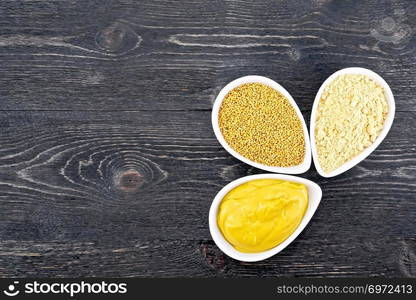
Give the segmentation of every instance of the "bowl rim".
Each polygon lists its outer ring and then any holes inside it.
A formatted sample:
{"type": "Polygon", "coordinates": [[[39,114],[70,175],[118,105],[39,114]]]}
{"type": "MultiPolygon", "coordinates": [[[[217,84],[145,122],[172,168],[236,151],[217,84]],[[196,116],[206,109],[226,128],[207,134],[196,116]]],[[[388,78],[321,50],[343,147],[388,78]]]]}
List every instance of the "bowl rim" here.
{"type": "Polygon", "coordinates": [[[211,115],[212,126],[216,137],[219,142],[226,151],[234,157],[243,162],[257,168],[267,171],[277,173],[296,174],[300,174],[308,171],[311,165],[312,159],[309,134],[305,120],[296,102],[287,90],[282,86],[273,80],[264,76],[252,75],[247,75],[233,80],[221,89],[214,102],[211,115]],[[245,83],[263,83],[278,91],[286,97],[294,108],[298,117],[301,121],[305,140],[305,156],[303,162],[299,165],[288,167],[283,167],[269,166],[249,160],[230,147],[224,138],[219,127],[218,120],[219,110],[226,95],[233,89],[245,83]]]}
{"type": "Polygon", "coordinates": [[[321,201],[322,195],[322,190],[318,184],[310,180],[301,177],[281,174],[259,174],[255,175],[251,175],[239,178],[225,185],[216,195],[211,205],[209,213],[209,227],[211,235],[216,245],[228,256],[237,260],[247,262],[253,262],[266,259],[280,252],[298,237],[311,220],[317,209],[321,201]],[[304,184],[308,190],[308,206],[300,224],[292,234],[285,240],[275,247],[265,251],[256,253],[244,253],[237,250],[225,239],[220,230],[217,223],[217,215],[219,206],[225,196],[229,191],[242,184],[257,179],[280,179],[304,184]]]}
{"type": "Polygon", "coordinates": [[[310,123],[310,142],[314,164],[317,171],[322,177],[333,177],[342,174],[355,166],[370,155],[381,143],[387,135],[393,123],[395,112],[395,100],[390,87],[382,77],[373,71],[362,67],[351,67],[349,68],[345,68],[337,71],[331,75],[324,81],[316,94],[312,109],[310,123]],[[315,130],[317,111],[321,96],[325,87],[337,77],[345,74],[360,74],[368,76],[368,77],[381,85],[384,90],[386,99],[389,109],[383,128],[379,135],[371,145],[358,155],[345,163],[340,167],[328,173],[324,172],[319,162],[317,152],[315,137],[315,130]]]}

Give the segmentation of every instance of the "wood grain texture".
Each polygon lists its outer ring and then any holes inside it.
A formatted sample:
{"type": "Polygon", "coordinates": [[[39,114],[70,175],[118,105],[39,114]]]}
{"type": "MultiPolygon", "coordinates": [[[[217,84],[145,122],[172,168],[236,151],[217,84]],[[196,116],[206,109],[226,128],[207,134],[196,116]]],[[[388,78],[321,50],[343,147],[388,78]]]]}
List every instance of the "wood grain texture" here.
{"type": "Polygon", "coordinates": [[[354,276],[393,276],[416,277],[416,136],[416,115],[414,93],[416,82],[415,48],[416,4],[412,1],[306,1],[190,1],[96,1],[2,1],[0,9],[0,277],[52,276],[57,277],[80,276],[195,277],[354,276]],[[219,90],[228,82],[242,75],[255,74],[268,76],[283,84],[296,99],[308,123],[313,99],[323,80],[334,71],[347,66],[363,66],[380,73],[393,88],[398,111],[391,132],[375,152],[358,166],[335,178],[321,178],[313,168],[302,176],[317,182],[323,189],[323,200],[311,223],[298,239],[279,255],[259,263],[242,263],[226,257],[213,243],[208,230],[208,210],[214,195],[228,182],[243,176],[262,172],[231,157],[217,142],[211,128],[210,109],[219,90]]]}
{"type": "Polygon", "coordinates": [[[293,95],[303,109],[310,110],[312,100],[323,80],[338,69],[351,66],[364,66],[379,72],[391,85],[398,99],[398,110],[413,110],[416,103],[413,96],[416,72],[414,57],[416,44],[413,40],[413,29],[416,25],[416,4],[412,1],[295,1],[256,1],[137,1],[4,1],[1,11],[0,64],[3,75],[0,79],[1,110],[134,110],[147,109],[178,110],[210,109],[213,99],[224,84],[242,75],[257,74],[268,76],[283,84],[293,95]],[[394,21],[393,25],[388,23],[389,17],[394,21]],[[387,38],[392,42],[381,42],[387,38]]]}
{"type": "Polygon", "coordinates": [[[384,143],[361,165],[334,179],[321,179],[313,169],[304,176],[320,183],[324,192],[323,201],[313,221],[303,234],[299,242],[290,247],[284,253],[259,264],[243,264],[225,258],[210,240],[207,221],[208,211],[212,198],[223,185],[242,176],[261,172],[232,159],[217,143],[211,130],[209,112],[157,112],[158,119],[153,112],[17,112],[8,112],[1,115],[2,132],[0,141],[2,146],[0,161],[1,236],[6,246],[0,251],[0,273],[17,276],[26,274],[52,276],[100,275],[157,276],[195,276],[232,275],[236,276],[321,275],[405,275],[405,270],[412,270],[414,261],[411,255],[404,259],[402,253],[414,253],[414,221],[416,217],[416,204],[413,200],[415,171],[414,139],[405,139],[416,125],[413,112],[398,112],[395,125],[384,143]],[[21,270],[10,267],[16,264],[20,266],[21,270]],[[405,263],[411,267],[400,266],[405,263]]]}

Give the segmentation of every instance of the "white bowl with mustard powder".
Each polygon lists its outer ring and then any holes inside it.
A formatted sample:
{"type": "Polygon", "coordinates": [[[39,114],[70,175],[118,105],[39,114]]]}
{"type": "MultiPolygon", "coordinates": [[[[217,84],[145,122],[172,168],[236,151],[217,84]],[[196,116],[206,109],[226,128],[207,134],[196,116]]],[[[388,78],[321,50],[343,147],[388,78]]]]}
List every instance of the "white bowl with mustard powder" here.
{"type": "Polygon", "coordinates": [[[276,174],[261,174],[243,177],[229,183],[218,192],[211,205],[209,213],[209,225],[211,236],[218,247],[227,255],[240,261],[253,262],[266,259],[280,252],[296,239],[310,221],[320,203],[322,195],[322,190],[317,184],[309,180],[295,176],[276,174]]]}
{"type": "Polygon", "coordinates": [[[311,166],[311,153],[309,136],[307,127],[301,112],[293,98],[286,89],[271,79],[260,76],[244,76],[229,83],[219,93],[214,103],[212,111],[212,126],[217,139],[227,152],[236,158],[254,167],[268,171],[277,173],[298,174],[306,172],[311,166]]]}
{"type": "Polygon", "coordinates": [[[312,154],[315,166],[319,174],[324,177],[331,177],[336,176],[352,168],[372,153],[384,139],[392,126],[395,113],[395,101],[391,89],[384,79],[373,71],[363,68],[354,67],[340,70],[331,75],[321,86],[315,98],[312,111],[310,129],[312,154]]]}

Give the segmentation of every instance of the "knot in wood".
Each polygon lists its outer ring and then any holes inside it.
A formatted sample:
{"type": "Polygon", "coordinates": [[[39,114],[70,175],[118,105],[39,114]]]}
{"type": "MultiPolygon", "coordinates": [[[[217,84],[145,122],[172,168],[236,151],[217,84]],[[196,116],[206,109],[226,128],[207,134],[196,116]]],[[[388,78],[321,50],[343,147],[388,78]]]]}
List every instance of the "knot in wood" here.
{"type": "Polygon", "coordinates": [[[124,52],[134,48],[139,41],[139,37],[137,35],[128,25],[118,22],[116,22],[103,29],[97,33],[96,38],[96,43],[98,47],[108,52],[124,52]]]}
{"type": "Polygon", "coordinates": [[[218,249],[212,241],[201,241],[200,246],[200,251],[202,255],[209,267],[220,272],[224,272],[224,269],[225,271],[227,265],[227,261],[224,254],[218,249]]]}
{"type": "Polygon", "coordinates": [[[99,47],[108,51],[114,52],[121,48],[126,32],[125,28],[118,23],[116,23],[106,28],[99,32],[98,33],[96,37],[96,41],[99,47]]]}
{"type": "Polygon", "coordinates": [[[119,177],[117,181],[117,185],[119,189],[126,192],[130,192],[135,191],[140,188],[143,183],[143,179],[140,173],[134,170],[129,170],[119,174],[119,177]]]}

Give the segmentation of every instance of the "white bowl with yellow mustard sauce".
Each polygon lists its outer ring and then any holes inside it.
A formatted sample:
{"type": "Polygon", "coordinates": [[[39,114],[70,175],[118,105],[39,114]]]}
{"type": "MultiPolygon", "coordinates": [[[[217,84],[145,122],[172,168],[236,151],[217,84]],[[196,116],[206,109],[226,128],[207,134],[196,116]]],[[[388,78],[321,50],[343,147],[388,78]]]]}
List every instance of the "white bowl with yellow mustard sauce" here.
{"type": "MultiPolygon", "coordinates": [[[[299,177],[287,175],[275,174],[261,174],[243,177],[231,182],[221,189],[213,200],[209,213],[209,225],[211,236],[218,247],[227,255],[237,260],[248,262],[253,262],[266,259],[278,253],[288,246],[292,241],[296,239],[310,221],[320,203],[322,196],[321,188],[315,183],[309,180],[299,177]],[[298,187],[302,189],[303,195],[307,195],[307,203],[303,202],[298,207],[296,202],[300,199],[298,194],[292,196],[295,202],[283,202],[283,207],[279,199],[273,200],[277,206],[272,209],[288,208],[291,213],[299,207],[302,211],[296,217],[296,223],[292,224],[283,224],[280,219],[273,220],[269,218],[275,214],[269,212],[270,198],[263,193],[275,182],[283,186],[287,185],[290,189],[298,187]],[[243,234],[250,233],[252,229],[261,228],[263,220],[267,230],[261,232],[257,241],[257,235],[254,233],[254,250],[257,243],[262,247],[267,247],[268,243],[276,236],[277,244],[269,248],[260,251],[240,248],[242,244],[233,243],[228,231],[222,231],[224,210],[231,212],[244,212],[247,217],[242,221],[235,222],[237,216],[230,216],[231,226],[237,225],[237,229],[231,228],[231,232],[237,232],[241,226],[243,234]],[[238,197],[230,199],[230,194],[234,191],[240,191],[243,198],[247,195],[246,190],[237,190],[237,188],[244,188],[248,183],[254,183],[250,188],[254,199],[241,199],[238,197]],[[266,212],[266,219],[259,219],[257,215],[263,212],[266,212]],[[255,203],[257,195],[261,195],[259,203],[255,203]],[[230,202],[224,202],[227,207],[222,206],[223,201],[237,201],[230,204],[230,202]],[[276,232],[276,228],[283,231],[284,235],[280,235],[280,232],[276,232]],[[258,182],[261,190],[256,190],[258,182]],[[291,226],[293,227],[289,232],[288,227],[291,226]],[[247,225],[250,228],[243,228],[247,225]],[[264,204],[268,208],[262,207],[264,204]]],[[[279,190],[280,185],[276,192],[276,187],[272,187],[274,195],[280,195],[284,189],[279,190]]],[[[286,212],[280,212],[279,216],[285,216],[286,212]]],[[[253,240],[250,236],[248,241],[250,245],[253,240]]],[[[241,235],[245,240],[248,235],[241,235]]],[[[285,198],[285,195],[275,197],[285,198]]],[[[292,220],[289,218],[281,220],[292,220]]]]}
{"type": "Polygon", "coordinates": [[[282,86],[273,80],[264,76],[250,75],[241,77],[227,84],[220,92],[215,100],[212,110],[211,120],[213,129],[216,137],[219,142],[226,151],[239,160],[257,168],[270,172],[292,174],[300,174],[306,172],[310,168],[312,159],[308,129],[302,114],[296,102],[287,90],[282,86]],[[302,162],[296,165],[290,166],[271,166],[256,162],[244,156],[230,146],[224,137],[219,125],[219,119],[220,109],[223,102],[228,93],[241,85],[255,83],[263,84],[270,87],[284,96],[292,107],[301,123],[304,137],[305,147],[304,156],[302,162]]]}

